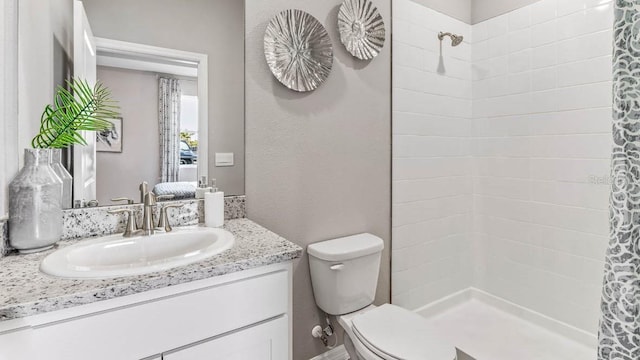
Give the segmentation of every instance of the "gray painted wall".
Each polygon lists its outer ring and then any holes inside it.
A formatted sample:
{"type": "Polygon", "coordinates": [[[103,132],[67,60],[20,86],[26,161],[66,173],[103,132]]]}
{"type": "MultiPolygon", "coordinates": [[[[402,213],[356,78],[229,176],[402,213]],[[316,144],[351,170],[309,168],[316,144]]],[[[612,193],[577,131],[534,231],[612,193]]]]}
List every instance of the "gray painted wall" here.
{"type": "Polygon", "coordinates": [[[151,189],[159,181],[160,169],[160,153],[158,117],[158,81],[156,73],[103,67],[98,67],[97,77],[112,91],[113,98],[119,102],[123,119],[123,153],[97,152],[97,200],[103,205],[110,204],[110,199],[118,197],[126,197],[138,201],[140,194],[137,188],[142,181],[147,181],[151,189]]]}
{"type": "MultiPolygon", "coordinates": [[[[391,41],[387,41],[381,54],[371,62],[361,62],[349,55],[341,44],[336,29],[338,7],[343,0],[246,0],[246,138],[248,217],[275,232],[304,247],[313,242],[368,231],[383,238],[386,246],[380,275],[377,298],[378,303],[388,302],[390,293],[389,257],[390,233],[391,78],[391,41]],[[335,59],[330,77],[318,90],[308,93],[296,93],[282,86],[269,71],[263,52],[263,36],[268,21],[280,11],[288,8],[304,9],[320,20],[327,28],[334,44],[335,59]]],[[[326,350],[319,341],[310,336],[312,326],[324,322],[313,298],[307,258],[305,254],[294,266],[293,333],[294,359],[308,359],[326,350]]],[[[390,30],[390,0],[377,0],[377,4],[390,30]]]]}
{"type": "Polygon", "coordinates": [[[473,0],[471,3],[471,23],[475,24],[483,21],[509,12],[534,3],[540,0],[473,0]]]}
{"type": "Polygon", "coordinates": [[[209,167],[210,177],[217,178],[219,187],[226,195],[244,194],[244,38],[243,26],[244,4],[240,0],[191,0],[187,2],[179,0],[83,0],[95,36],[207,54],[209,61],[209,167]],[[215,168],[213,152],[235,152],[235,163],[233,167],[215,168]]]}
{"type": "Polygon", "coordinates": [[[424,5],[432,9],[452,17],[470,24],[474,24],[506,13],[539,1],[540,0],[412,0],[418,3],[424,5]]]}
{"type": "Polygon", "coordinates": [[[473,2],[479,0],[412,0],[415,2],[442,13],[467,23],[471,23],[472,19],[472,15],[471,11],[473,2]]]}

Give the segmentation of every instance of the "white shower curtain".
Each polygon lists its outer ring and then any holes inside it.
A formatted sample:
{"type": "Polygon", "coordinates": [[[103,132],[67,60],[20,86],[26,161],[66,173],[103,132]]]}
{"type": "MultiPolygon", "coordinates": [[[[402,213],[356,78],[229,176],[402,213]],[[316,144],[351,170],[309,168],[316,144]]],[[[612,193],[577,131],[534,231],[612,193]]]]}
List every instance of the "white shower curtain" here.
{"type": "Polygon", "coordinates": [[[159,78],[159,114],[161,178],[161,182],[177,182],[179,177],[180,155],[180,108],[181,92],[179,80],[170,78],[159,78]]]}
{"type": "Polygon", "coordinates": [[[640,151],[640,0],[615,0],[615,9],[613,71],[613,120],[612,189],[610,200],[610,240],[605,262],[605,273],[601,308],[602,312],[599,335],[598,360],[640,360],[640,151]]]}

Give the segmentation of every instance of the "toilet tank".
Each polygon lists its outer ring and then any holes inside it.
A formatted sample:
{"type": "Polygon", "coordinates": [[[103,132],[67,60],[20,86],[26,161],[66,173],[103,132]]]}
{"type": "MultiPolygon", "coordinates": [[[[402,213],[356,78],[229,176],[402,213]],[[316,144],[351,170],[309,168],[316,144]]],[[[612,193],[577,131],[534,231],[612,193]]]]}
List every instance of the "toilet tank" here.
{"type": "Polygon", "coordinates": [[[308,246],[307,250],[309,258],[311,278],[315,300],[317,304],[322,310],[331,315],[341,315],[359,310],[369,305],[374,301],[378,278],[381,255],[384,245],[383,240],[371,234],[364,233],[356,235],[315,243],[308,246]]]}

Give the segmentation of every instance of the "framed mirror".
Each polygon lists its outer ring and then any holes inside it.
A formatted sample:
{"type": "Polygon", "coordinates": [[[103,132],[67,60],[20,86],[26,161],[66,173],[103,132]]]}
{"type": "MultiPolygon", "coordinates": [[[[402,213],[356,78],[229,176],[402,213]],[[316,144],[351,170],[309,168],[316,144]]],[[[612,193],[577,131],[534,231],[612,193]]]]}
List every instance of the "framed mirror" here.
{"type": "MultiPolygon", "coordinates": [[[[146,181],[149,191],[164,183],[181,186],[194,186],[202,176],[217,180],[218,187],[228,195],[244,195],[244,2],[235,0],[195,0],[187,2],[179,0],[82,0],[20,0],[18,13],[31,14],[28,18],[20,17],[17,25],[19,74],[17,94],[20,111],[16,124],[16,142],[4,151],[20,155],[38,131],[40,115],[45,105],[52,102],[55,87],[74,77],[99,80],[109,87],[121,107],[121,118],[113,119],[111,130],[98,134],[84,134],[92,144],[88,147],[75,147],[66,152],[64,165],[74,177],[74,201],[86,204],[113,205],[129,200],[135,203],[140,201],[139,185],[146,181]],[[78,8],[85,12],[83,17],[78,17],[78,8]],[[175,126],[164,126],[173,121],[175,126]]],[[[11,178],[17,169],[12,168],[11,178]]]]}
{"type": "MultiPolygon", "coordinates": [[[[143,182],[158,195],[173,195],[177,199],[194,197],[199,178],[209,177],[208,162],[208,55],[101,38],[96,38],[97,70],[97,79],[110,89],[114,98],[120,105],[121,117],[113,120],[112,129],[96,134],[96,198],[99,204],[135,202],[143,201],[140,186],[143,182]],[[123,171],[129,176],[122,178],[123,171]]],[[[84,189],[80,188],[75,194],[81,193],[84,189]]]]}

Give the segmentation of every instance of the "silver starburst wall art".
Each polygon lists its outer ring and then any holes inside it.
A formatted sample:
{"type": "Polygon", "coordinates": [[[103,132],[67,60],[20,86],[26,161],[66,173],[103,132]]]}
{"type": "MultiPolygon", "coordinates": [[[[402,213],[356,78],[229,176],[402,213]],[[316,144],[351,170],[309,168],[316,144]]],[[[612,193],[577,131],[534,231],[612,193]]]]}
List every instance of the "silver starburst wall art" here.
{"type": "Polygon", "coordinates": [[[331,40],[324,26],[313,16],[303,11],[295,9],[283,11],[274,17],[268,25],[264,37],[264,50],[267,63],[274,76],[285,86],[295,91],[304,92],[315,90],[327,79],[331,71],[333,63],[333,49],[331,40]]]}
{"type": "Polygon", "coordinates": [[[384,21],[376,6],[369,0],[345,0],[339,9],[338,18],[338,29],[341,41],[349,52],[358,59],[365,60],[371,60],[379,54],[385,43],[386,34],[384,21]]]}

